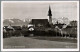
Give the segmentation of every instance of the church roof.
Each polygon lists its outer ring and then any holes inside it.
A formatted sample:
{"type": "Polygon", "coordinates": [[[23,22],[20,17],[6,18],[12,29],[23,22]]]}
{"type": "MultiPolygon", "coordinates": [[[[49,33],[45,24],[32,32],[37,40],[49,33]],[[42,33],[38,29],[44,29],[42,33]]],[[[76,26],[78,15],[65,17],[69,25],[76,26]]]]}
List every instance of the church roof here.
{"type": "Polygon", "coordinates": [[[48,24],[48,19],[32,19],[32,22],[30,23],[35,24],[48,24]]]}

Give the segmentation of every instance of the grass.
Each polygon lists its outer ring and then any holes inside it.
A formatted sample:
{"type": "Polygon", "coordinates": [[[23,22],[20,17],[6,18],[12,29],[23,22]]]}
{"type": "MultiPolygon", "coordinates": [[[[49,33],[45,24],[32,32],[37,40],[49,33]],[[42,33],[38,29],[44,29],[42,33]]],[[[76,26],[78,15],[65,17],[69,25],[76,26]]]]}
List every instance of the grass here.
{"type": "Polygon", "coordinates": [[[44,40],[55,41],[64,42],[77,43],[77,39],[71,38],[58,37],[31,37],[34,39],[44,40]]]}
{"type": "MultiPolygon", "coordinates": [[[[65,48],[63,49],[67,48],[65,49],[70,48],[77,48],[77,43],[72,43],[66,42],[54,41],[50,41],[44,40],[34,39],[35,37],[30,38],[32,37],[23,37],[19,36],[21,37],[12,37],[3,39],[3,48],[6,49],[14,49],[15,48],[16,49],[21,48],[22,49],[27,48],[25,49],[32,48],[65,48]]],[[[52,37],[47,37],[44,39],[48,38],[48,39],[52,37]]],[[[39,37],[42,38],[44,37],[39,37]]],[[[39,38],[38,36],[37,38],[39,38]]],[[[54,37],[53,36],[53,38],[54,38],[54,37]]],[[[56,38],[57,38],[57,37],[56,36],[56,38]]]]}

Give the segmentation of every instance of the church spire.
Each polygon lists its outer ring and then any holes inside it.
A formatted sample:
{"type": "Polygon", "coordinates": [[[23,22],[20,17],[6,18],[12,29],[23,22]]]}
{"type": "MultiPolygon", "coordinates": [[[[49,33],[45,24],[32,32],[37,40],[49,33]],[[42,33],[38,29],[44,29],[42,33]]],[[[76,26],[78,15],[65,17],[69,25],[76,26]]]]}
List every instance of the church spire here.
{"type": "Polygon", "coordinates": [[[48,16],[52,16],[52,14],[51,9],[49,4],[49,7],[48,16]]]}
{"type": "Polygon", "coordinates": [[[52,14],[51,9],[49,4],[49,9],[48,13],[49,19],[49,24],[52,24],[52,14]]]}

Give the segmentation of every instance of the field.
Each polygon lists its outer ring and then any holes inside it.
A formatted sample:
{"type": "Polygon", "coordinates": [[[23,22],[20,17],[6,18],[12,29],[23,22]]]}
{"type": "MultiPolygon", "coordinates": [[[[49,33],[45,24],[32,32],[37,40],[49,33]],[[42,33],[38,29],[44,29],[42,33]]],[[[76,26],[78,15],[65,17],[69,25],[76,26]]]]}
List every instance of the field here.
{"type": "Polygon", "coordinates": [[[76,42],[76,39],[68,39],[68,38],[66,39],[65,38],[62,38],[64,41],[62,41],[60,40],[61,38],[56,37],[54,38],[54,37],[49,37],[47,38],[47,37],[45,37],[43,38],[43,37],[23,37],[23,36],[19,36],[19,37],[10,37],[10,38],[5,38],[3,39],[3,47],[4,49],[12,49],[12,48],[17,48],[18,49],[18,48],[22,48],[23,49],[23,48],[77,48],[77,42],[76,42]],[[52,39],[52,40],[51,40],[52,39]],[[56,39],[57,39],[57,40],[56,39]],[[68,40],[67,40],[68,39],[68,40]],[[69,40],[69,41],[68,41],[69,40]]]}

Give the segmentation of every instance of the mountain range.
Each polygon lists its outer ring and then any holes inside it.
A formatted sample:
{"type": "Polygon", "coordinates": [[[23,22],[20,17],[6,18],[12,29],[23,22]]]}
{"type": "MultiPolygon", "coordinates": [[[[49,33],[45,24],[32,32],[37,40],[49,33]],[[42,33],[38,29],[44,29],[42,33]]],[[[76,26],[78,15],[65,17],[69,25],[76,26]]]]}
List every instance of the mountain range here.
{"type": "Polygon", "coordinates": [[[30,22],[26,21],[23,21],[19,19],[6,19],[4,20],[3,21],[3,26],[9,26],[7,25],[18,26],[26,25],[30,22]]]}
{"type": "MultiPolygon", "coordinates": [[[[7,25],[17,26],[28,25],[30,23],[29,19],[22,20],[18,19],[4,19],[3,22],[3,26],[9,26],[7,25]]],[[[54,25],[58,20],[59,23],[63,23],[68,24],[69,22],[68,18],[57,18],[59,19],[53,18],[52,21],[54,25]]]]}

